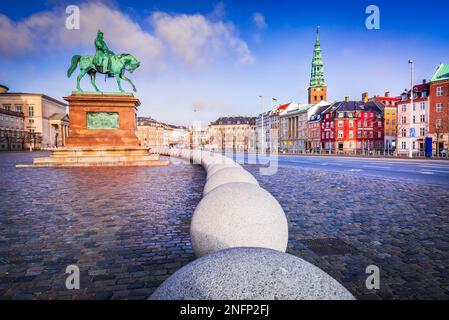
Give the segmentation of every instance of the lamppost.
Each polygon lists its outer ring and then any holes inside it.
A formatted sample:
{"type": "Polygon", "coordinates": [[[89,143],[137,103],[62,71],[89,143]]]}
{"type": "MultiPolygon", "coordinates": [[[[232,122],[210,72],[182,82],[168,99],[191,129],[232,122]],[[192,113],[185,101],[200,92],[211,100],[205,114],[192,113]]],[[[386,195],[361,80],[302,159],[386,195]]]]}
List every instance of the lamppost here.
{"type": "Polygon", "coordinates": [[[262,128],[261,133],[261,148],[263,155],[264,153],[264,121],[263,100],[263,96],[261,95],[259,95],[260,100],[261,114],[261,124],[262,128]]]}
{"type": "Polygon", "coordinates": [[[413,156],[413,139],[415,135],[413,123],[414,109],[414,94],[413,90],[414,84],[413,86],[414,68],[414,62],[411,58],[408,62],[410,64],[411,70],[411,104],[410,123],[410,130],[409,134],[410,138],[409,155],[410,158],[414,157],[413,156]]]}

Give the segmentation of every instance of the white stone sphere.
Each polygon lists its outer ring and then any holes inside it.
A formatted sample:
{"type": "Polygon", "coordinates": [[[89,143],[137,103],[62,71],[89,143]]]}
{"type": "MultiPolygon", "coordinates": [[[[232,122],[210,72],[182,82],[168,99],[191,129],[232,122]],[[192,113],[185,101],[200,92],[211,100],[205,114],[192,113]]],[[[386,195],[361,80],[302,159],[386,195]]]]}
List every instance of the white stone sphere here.
{"type": "Polygon", "coordinates": [[[217,187],[224,184],[235,182],[244,182],[254,184],[258,186],[258,182],[254,176],[247,171],[242,168],[234,167],[228,167],[217,171],[213,174],[207,178],[207,181],[204,187],[203,194],[205,195],[217,187]]]}
{"type": "Polygon", "coordinates": [[[215,174],[217,172],[223,169],[232,168],[242,168],[240,165],[235,162],[231,162],[233,163],[221,164],[213,164],[208,166],[206,170],[207,172],[207,176],[208,178],[215,174]]]}
{"type": "Polygon", "coordinates": [[[263,247],[285,252],[287,247],[288,237],[288,226],[286,217],[282,208],[277,201],[270,193],[256,185],[249,183],[236,182],[222,185],[209,192],[199,203],[193,215],[190,230],[193,249],[197,257],[226,248],[247,246],[254,247],[263,247]]]}
{"type": "Polygon", "coordinates": [[[233,248],[219,251],[203,257],[194,261],[180,269],[159,286],[150,298],[152,300],[353,300],[354,296],[338,282],[324,271],[304,260],[292,255],[268,249],[248,247],[244,248],[233,248]]]}

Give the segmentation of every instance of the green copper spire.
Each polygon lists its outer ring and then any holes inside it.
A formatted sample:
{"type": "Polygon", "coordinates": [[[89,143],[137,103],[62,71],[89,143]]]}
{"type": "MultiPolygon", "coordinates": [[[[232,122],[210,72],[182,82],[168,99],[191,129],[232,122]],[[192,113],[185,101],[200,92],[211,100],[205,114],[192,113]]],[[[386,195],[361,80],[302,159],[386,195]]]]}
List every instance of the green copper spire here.
{"type": "Polygon", "coordinates": [[[319,25],[317,28],[316,41],[313,55],[312,64],[310,87],[321,87],[326,86],[324,76],[324,64],[322,58],[322,54],[319,37],[319,25]]]}

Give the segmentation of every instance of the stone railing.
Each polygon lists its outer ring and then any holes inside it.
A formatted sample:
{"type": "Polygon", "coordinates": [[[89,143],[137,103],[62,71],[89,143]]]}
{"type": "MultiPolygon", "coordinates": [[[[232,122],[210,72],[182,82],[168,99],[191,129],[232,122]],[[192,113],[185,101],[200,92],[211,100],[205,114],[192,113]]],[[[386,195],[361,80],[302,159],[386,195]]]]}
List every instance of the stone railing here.
{"type": "Polygon", "coordinates": [[[167,147],[154,147],[149,152],[186,160],[203,166],[207,173],[207,180],[203,192],[203,197],[196,208],[192,218],[190,231],[193,250],[198,259],[179,270],[168,279],[156,290],[150,299],[353,299],[352,295],[335,280],[320,269],[301,259],[286,253],[288,238],[288,224],[286,216],[278,201],[268,192],[260,187],[256,179],[238,163],[220,154],[207,151],[183,149],[171,149],[167,147]]]}

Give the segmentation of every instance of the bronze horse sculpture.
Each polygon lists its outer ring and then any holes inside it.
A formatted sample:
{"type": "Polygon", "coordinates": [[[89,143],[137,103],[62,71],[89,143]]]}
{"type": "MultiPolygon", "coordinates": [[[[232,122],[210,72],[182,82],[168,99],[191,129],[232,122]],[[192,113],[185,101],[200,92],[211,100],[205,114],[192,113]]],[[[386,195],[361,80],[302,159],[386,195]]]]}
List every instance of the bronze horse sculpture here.
{"type": "Polygon", "coordinates": [[[97,72],[107,75],[109,77],[115,77],[120,92],[124,92],[121,86],[120,79],[128,81],[131,85],[134,91],[137,90],[131,80],[127,78],[124,74],[126,70],[131,73],[140,66],[140,62],[133,56],[127,53],[117,55],[108,48],[103,38],[103,33],[99,29],[95,40],[96,56],[84,56],[76,55],[72,57],[71,65],[67,72],[67,76],[70,77],[79,63],[80,72],[77,78],[77,87],[78,91],[83,91],[80,86],[80,80],[88,73],[91,79],[91,82],[96,91],[100,92],[95,82],[97,72]]]}
{"type": "Polygon", "coordinates": [[[135,85],[124,74],[126,70],[132,73],[136,69],[140,66],[140,62],[130,54],[120,54],[118,55],[114,55],[110,57],[111,62],[109,70],[105,72],[103,71],[103,67],[94,63],[95,56],[84,56],[76,55],[72,57],[71,65],[67,72],[67,76],[70,77],[79,63],[80,72],[77,78],[77,88],[79,91],[83,91],[80,86],[80,80],[88,73],[91,79],[91,82],[96,91],[100,92],[95,82],[97,72],[108,75],[110,77],[115,77],[120,92],[125,92],[121,86],[120,78],[130,83],[135,93],[136,90],[135,85]]]}

